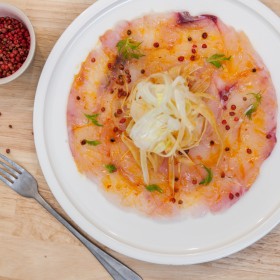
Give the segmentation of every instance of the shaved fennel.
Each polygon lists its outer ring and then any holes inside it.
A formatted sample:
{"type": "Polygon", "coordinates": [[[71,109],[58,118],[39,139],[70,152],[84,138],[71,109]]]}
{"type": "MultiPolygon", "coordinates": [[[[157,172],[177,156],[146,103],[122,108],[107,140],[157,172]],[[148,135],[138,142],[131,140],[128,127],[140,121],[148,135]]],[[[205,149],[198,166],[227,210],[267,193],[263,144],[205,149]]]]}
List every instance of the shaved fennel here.
{"type": "MultiPolygon", "coordinates": [[[[128,148],[132,150],[133,156],[141,166],[145,183],[149,185],[149,162],[155,169],[155,161],[152,155],[169,158],[169,179],[171,188],[174,188],[174,158],[182,154],[186,157],[188,156],[184,151],[192,148],[198,146],[206,129],[207,124],[210,124],[220,139],[214,114],[204,101],[204,98],[213,98],[209,95],[204,93],[194,93],[190,91],[185,78],[180,75],[173,76],[167,72],[150,75],[147,79],[141,81],[135,86],[126,102],[130,113],[131,119],[126,132],[127,136],[130,140],[128,148]],[[139,149],[139,153],[135,153],[135,149],[139,149]],[[135,148],[131,147],[132,141],[135,148]]],[[[128,145],[128,139],[125,141],[128,145]]]]}

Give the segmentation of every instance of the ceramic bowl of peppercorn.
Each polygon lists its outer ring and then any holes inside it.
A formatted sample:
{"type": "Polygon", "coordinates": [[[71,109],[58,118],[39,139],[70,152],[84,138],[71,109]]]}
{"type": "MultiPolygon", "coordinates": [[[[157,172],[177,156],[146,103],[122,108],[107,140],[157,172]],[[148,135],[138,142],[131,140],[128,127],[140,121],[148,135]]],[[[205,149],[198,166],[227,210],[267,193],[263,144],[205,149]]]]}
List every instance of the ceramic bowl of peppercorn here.
{"type": "Polygon", "coordinates": [[[34,56],[35,50],[35,35],[33,27],[29,19],[21,10],[14,6],[4,3],[0,3],[0,85],[5,84],[12,81],[21,75],[28,67],[32,61],[34,56]]]}

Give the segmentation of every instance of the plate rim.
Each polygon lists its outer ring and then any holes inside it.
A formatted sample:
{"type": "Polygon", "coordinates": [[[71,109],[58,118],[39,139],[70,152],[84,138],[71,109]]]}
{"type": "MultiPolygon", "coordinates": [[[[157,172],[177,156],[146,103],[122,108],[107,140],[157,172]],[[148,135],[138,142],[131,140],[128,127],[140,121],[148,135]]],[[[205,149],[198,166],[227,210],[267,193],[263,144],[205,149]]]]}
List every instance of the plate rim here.
{"type": "MultiPolygon", "coordinates": [[[[61,52],[59,49],[63,42],[64,38],[69,37],[70,33],[78,29],[84,22],[88,21],[90,17],[90,13],[93,8],[97,10],[96,14],[109,6],[117,3],[127,1],[109,0],[96,1],[91,5],[76,18],[66,29],[57,41],[48,57],[40,76],[36,91],[33,115],[33,124],[35,147],[40,166],[46,181],[51,191],[61,207],[74,222],[87,232],[85,224],[78,221],[78,218],[70,214],[72,205],[70,201],[66,201],[67,198],[62,190],[54,187],[59,184],[56,179],[49,160],[49,156],[46,148],[44,128],[44,103],[47,93],[48,84],[51,78],[51,74],[54,67],[61,52]]],[[[102,238],[90,235],[99,242],[107,246],[120,253],[136,259],[153,263],[177,265],[201,263],[218,259],[230,255],[247,247],[259,240],[274,228],[280,222],[280,209],[278,209],[263,222],[258,225],[246,235],[228,244],[217,249],[211,250],[202,256],[201,253],[187,254],[187,256],[192,255],[192,259],[186,258],[186,255],[176,255],[150,252],[127,245],[117,240],[110,238],[102,238]]],[[[280,33],[280,18],[263,3],[258,0],[253,1],[235,0],[250,8],[256,13],[263,17],[280,33]]]]}

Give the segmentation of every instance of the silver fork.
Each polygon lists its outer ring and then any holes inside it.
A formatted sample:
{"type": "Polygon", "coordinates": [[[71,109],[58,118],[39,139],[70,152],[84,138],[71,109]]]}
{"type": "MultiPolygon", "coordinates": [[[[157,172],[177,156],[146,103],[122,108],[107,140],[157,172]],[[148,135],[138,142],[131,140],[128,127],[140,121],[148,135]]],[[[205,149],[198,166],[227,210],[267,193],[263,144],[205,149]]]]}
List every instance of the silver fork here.
{"type": "Polygon", "coordinates": [[[28,172],[23,168],[5,156],[0,153],[0,158],[2,158],[2,162],[0,159],[0,165],[3,165],[0,168],[0,180],[10,187],[19,194],[27,198],[33,198],[38,202],[50,213],[69,230],[72,234],[84,244],[89,251],[93,254],[109,273],[113,279],[120,280],[138,280],[143,279],[133,271],[110,255],[88,240],[69,223],[46,202],[41,196],[38,191],[38,185],[36,179],[28,172]]]}

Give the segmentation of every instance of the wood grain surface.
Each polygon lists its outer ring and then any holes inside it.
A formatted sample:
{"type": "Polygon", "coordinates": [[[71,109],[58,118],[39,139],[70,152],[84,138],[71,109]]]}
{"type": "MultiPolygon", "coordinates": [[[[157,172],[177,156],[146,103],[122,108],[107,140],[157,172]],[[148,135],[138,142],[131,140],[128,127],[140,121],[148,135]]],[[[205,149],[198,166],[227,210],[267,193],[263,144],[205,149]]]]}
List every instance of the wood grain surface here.
{"type": "MultiPolygon", "coordinates": [[[[27,280],[76,279],[80,280],[99,279],[112,279],[94,257],[60,224],[33,200],[22,198],[0,182],[0,280],[27,280]]],[[[27,71],[20,78],[9,84],[0,86],[0,153],[5,153],[7,148],[11,149],[10,157],[24,166],[38,179],[40,193],[47,201],[65,217],[70,220],[55,200],[42,174],[36,155],[32,130],[32,119],[35,91],[41,71],[48,56],[56,41],[66,28],[78,15],[95,1],[91,0],[7,0],[5,2],[16,5],[26,13],[34,25],[37,38],[37,49],[35,59],[27,71]]],[[[103,247],[107,251],[118,258],[137,272],[146,280],[163,279],[247,279],[280,279],[280,225],[252,246],[230,256],[216,261],[197,265],[185,266],[168,266],[151,264],[135,260],[119,254],[103,247]]],[[[262,2],[280,16],[280,0],[263,0],[262,2]]]]}

